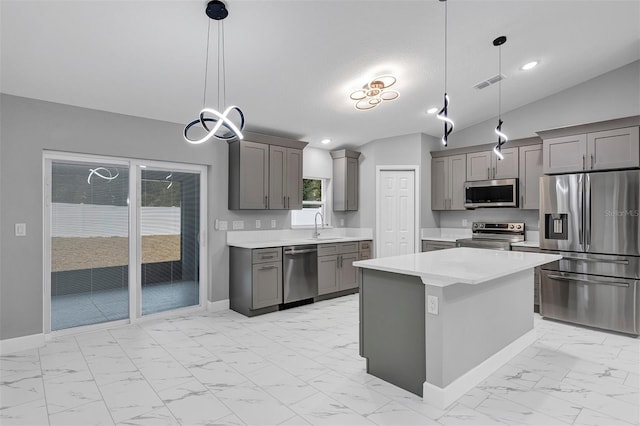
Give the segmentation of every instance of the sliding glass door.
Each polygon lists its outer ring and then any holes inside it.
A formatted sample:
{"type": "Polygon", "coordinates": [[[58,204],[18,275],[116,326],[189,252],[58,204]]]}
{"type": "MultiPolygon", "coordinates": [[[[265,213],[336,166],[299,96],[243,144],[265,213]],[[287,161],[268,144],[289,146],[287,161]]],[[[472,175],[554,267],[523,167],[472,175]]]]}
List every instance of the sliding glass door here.
{"type": "Polygon", "coordinates": [[[188,307],[201,306],[206,299],[205,285],[201,285],[201,277],[206,277],[206,253],[200,237],[206,230],[206,167],[181,164],[115,159],[57,153],[45,153],[45,236],[45,292],[47,301],[44,308],[45,328],[47,332],[120,320],[134,320],[142,316],[188,307]]]}
{"type": "Polygon", "coordinates": [[[140,213],[141,249],[142,316],[143,315],[199,304],[199,268],[200,198],[200,177],[199,173],[180,172],[172,170],[152,169],[147,167],[141,170],[140,213]]]}
{"type": "Polygon", "coordinates": [[[51,330],[56,330],[129,318],[129,281],[128,277],[129,251],[129,216],[128,212],[129,170],[126,165],[105,162],[95,163],[84,163],[56,161],[51,163],[50,244],[50,284],[51,306],[51,330]]]}

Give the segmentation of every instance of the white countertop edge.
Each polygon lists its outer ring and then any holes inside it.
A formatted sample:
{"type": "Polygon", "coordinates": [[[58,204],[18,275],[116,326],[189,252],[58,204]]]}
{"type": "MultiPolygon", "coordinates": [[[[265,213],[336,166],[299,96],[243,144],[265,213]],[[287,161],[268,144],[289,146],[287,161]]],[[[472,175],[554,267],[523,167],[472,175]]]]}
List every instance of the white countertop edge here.
{"type": "Polygon", "coordinates": [[[539,248],[539,241],[522,241],[524,242],[511,243],[511,246],[514,247],[522,247],[539,248]]]}
{"type": "MultiPolygon", "coordinates": [[[[560,255],[518,252],[518,256],[524,256],[529,260],[515,266],[511,262],[508,268],[497,268],[478,277],[467,277],[460,273],[450,272],[431,273],[422,271],[423,265],[428,265],[430,261],[437,260],[447,252],[457,251],[457,253],[450,253],[446,256],[463,254],[459,264],[473,267],[473,262],[483,262],[482,255],[477,259],[473,258],[478,256],[474,251],[492,252],[494,256],[509,256],[510,251],[504,252],[497,252],[492,250],[465,248],[457,248],[432,252],[409,254],[409,255],[372,259],[353,262],[353,266],[362,268],[419,277],[425,285],[444,287],[458,283],[475,285],[520,272],[561,259],[560,255]],[[415,267],[402,266],[404,258],[412,262],[425,260],[421,266],[415,267]]],[[[436,270],[437,265],[433,265],[436,270]]]]}
{"type": "Polygon", "coordinates": [[[312,238],[270,241],[250,242],[228,242],[227,245],[234,247],[253,249],[258,248],[285,247],[283,246],[305,245],[328,244],[333,244],[345,242],[365,241],[371,239],[360,237],[338,237],[334,239],[322,239],[318,240],[312,238]]]}

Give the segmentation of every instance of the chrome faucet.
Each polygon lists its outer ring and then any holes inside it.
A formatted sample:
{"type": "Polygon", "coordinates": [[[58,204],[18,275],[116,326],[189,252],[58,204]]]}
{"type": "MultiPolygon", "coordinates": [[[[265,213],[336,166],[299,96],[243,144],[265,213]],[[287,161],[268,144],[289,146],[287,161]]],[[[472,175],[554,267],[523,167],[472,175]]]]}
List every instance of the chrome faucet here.
{"type": "Polygon", "coordinates": [[[324,220],[323,216],[320,212],[316,212],[314,219],[314,223],[315,229],[313,234],[313,238],[318,238],[320,234],[318,231],[317,217],[320,216],[321,220],[321,224],[322,230],[324,227],[324,220]]]}

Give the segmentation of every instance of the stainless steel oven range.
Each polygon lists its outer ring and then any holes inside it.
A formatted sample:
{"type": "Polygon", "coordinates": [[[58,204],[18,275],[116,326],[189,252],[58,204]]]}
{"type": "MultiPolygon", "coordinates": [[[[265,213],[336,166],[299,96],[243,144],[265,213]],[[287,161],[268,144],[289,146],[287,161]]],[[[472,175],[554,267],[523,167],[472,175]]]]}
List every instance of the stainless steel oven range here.
{"type": "Polygon", "coordinates": [[[514,223],[508,222],[504,223],[486,222],[472,222],[472,238],[462,239],[456,240],[456,247],[464,247],[481,248],[499,250],[511,250],[511,243],[524,241],[525,237],[525,223],[514,223]]]}

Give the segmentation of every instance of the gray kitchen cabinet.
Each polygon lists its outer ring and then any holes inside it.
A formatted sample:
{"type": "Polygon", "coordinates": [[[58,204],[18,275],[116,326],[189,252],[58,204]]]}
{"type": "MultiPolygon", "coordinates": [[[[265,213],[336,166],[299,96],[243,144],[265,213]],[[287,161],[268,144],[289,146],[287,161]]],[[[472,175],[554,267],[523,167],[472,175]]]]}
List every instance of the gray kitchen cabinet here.
{"type": "Polygon", "coordinates": [[[268,203],[269,209],[302,209],[302,149],[288,148],[280,146],[269,145],[269,194],[268,203]]]}
{"type": "Polygon", "coordinates": [[[359,250],[360,246],[358,242],[347,242],[349,243],[327,244],[322,244],[318,245],[318,295],[324,295],[357,288],[359,283],[357,269],[351,263],[358,260],[359,250]]]}
{"type": "Polygon", "coordinates": [[[230,247],[229,274],[229,292],[230,308],[247,316],[252,316],[278,310],[278,305],[283,303],[282,248],[249,249],[236,247],[230,247]]]}
{"type": "Polygon", "coordinates": [[[628,127],[624,128],[543,139],[543,173],[549,174],[577,172],[595,170],[608,170],[640,167],[640,143],[638,127],[628,127]]]}
{"type": "Polygon", "coordinates": [[[464,203],[465,199],[464,190],[464,183],[466,180],[466,154],[432,158],[431,181],[431,210],[464,210],[464,203]]]}
{"type": "MultiPolygon", "coordinates": [[[[540,298],[539,296],[540,292],[540,267],[534,267],[534,281],[533,285],[534,295],[534,312],[539,312],[540,298]]],[[[512,251],[531,252],[540,253],[540,249],[533,247],[526,247],[512,246],[512,251]]]]}
{"type": "Polygon", "coordinates": [[[519,149],[519,177],[520,209],[539,209],[539,178],[543,175],[542,156],[542,144],[537,145],[521,146],[519,149]]]}
{"type": "Polygon", "coordinates": [[[359,194],[358,181],[358,160],[360,153],[355,151],[345,150],[339,150],[330,152],[333,161],[333,211],[354,211],[358,210],[358,198],[359,194]]]}
{"type": "Polygon", "coordinates": [[[269,145],[242,140],[229,143],[229,209],[264,209],[268,208],[269,174],[269,145]]]}
{"type": "Polygon", "coordinates": [[[307,143],[278,137],[249,132],[245,132],[245,139],[229,142],[229,161],[228,174],[229,178],[228,205],[229,210],[247,209],[252,210],[277,209],[302,209],[302,162],[303,150],[307,143]]]}
{"type": "Polygon", "coordinates": [[[513,148],[506,148],[502,150],[503,159],[499,160],[496,154],[492,151],[475,152],[466,154],[466,181],[476,181],[493,179],[518,178],[518,147],[513,148]]]}
{"type": "Polygon", "coordinates": [[[422,240],[422,252],[426,252],[445,249],[457,247],[455,242],[442,241],[436,240],[422,240]]]}

